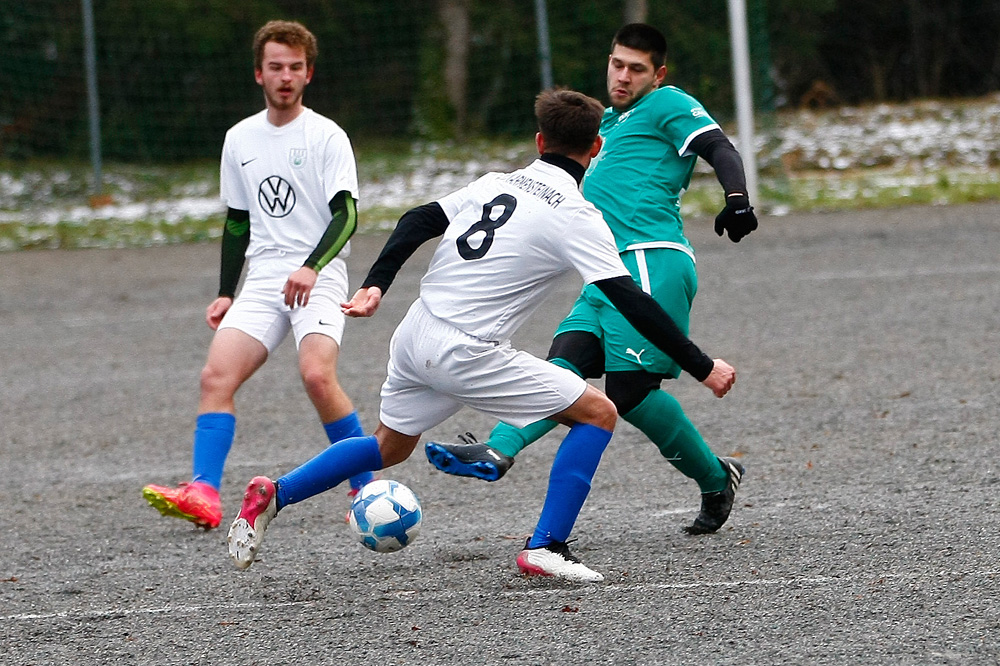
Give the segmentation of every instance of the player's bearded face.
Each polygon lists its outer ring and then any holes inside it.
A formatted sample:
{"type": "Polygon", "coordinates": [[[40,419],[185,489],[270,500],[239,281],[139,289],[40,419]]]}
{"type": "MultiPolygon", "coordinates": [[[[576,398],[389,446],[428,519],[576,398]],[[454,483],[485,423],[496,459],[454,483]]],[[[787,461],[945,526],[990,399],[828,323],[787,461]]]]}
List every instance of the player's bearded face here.
{"type": "Polygon", "coordinates": [[[609,58],[607,76],[607,85],[611,106],[618,110],[627,109],[643,96],[655,89],[662,83],[666,73],[665,65],[655,69],[649,53],[616,44],[609,58]]]}
{"type": "Polygon", "coordinates": [[[307,67],[305,52],[303,48],[295,48],[275,42],[268,42],[264,48],[261,69],[255,72],[255,77],[258,84],[262,86],[268,107],[273,109],[284,110],[296,107],[300,104],[305,87],[311,79],[313,70],[307,67]]]}

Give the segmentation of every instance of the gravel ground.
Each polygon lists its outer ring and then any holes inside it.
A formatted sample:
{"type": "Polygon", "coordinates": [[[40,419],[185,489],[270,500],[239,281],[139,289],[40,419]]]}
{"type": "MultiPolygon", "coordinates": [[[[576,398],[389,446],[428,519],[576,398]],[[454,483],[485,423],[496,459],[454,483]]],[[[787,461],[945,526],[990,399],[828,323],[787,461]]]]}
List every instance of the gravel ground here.
{"type": "MultiPolygon", "coordinates": [[[[45,251],[3,254],[0,268],[0,466],[7,480],[0,493],[0,630],[3,664],[509,664],[995,664],[999,662],[1000,523],[996,453],[1000,367],[1000,205],[986,204],[771,218],[739,246],[713,236],[707,219],[691,224],[701,282],[693,323],[696,342],[733,363],[740,373],[735,390],[721,402],[688,377],[670,385],[717,453],[740,455],[748,469],[732,519],[717,535],[690,537],[680,532],[697,511],[697,488],[671,468],[631,425],[620,423],[575,531],[577,554],[608,577],[604,584],[579,586],[519,577],[513,559],[537,517],[559,430],[526,451],[506,478],[495,484],[443,476],[417,455],[386,474],[407,484],[422,498],[425,517],[421,538],[398,554],[374,555],[352,542],[342,521],[348,502],[341,488],[286,510],[272,525],[259,562],[246,572],[236,571],[226,556],[224,529],[206,533],[158,515],[140,498],[141,485],[187,477],[198,375],[210,337],[201,316],[216,287],[218,247],[212,244],[121,250],[45,251]]],[[[324,446],[322,433],[297,377],[292,346],[287,342],[239,395],[239,430],[222,489],[228,525],[246,479],[257,473],[280,475],[324,446]]],[[[378,318],[349,324],[341,375],[367,428],[374,426],[389,334],[411,300],[428,254],[421,251],[390,293],[378,318]]],[[[540,355],[579,285],[568,279],[516,342],[540,355]]],[[[468,428],[484,436],[492,422],[467,409],[427,436],[448,439],[468,428]]],[[[357,284],[385,236],[358,238],[351,262],[357,284]]]]}

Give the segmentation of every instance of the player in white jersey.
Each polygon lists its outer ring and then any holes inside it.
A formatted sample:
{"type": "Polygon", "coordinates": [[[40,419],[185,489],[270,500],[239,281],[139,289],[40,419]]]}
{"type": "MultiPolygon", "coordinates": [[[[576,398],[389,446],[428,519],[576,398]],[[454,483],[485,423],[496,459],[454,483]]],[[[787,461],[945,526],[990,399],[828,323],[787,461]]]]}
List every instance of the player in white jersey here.
{"type": "MultiPolygon", "coordinates": [[[[173,488],[151,484],[142,489],[147,501],[165,515],[184,518],[207,530],[219,526],[222,511],[219,493],[224,466],[235,435],[235,393],[292,331],[299,354],[299,365],[306,391],[317,411],[331,443],[364,433],[352,403],[337,381],[336,367],[345,319],[340,307],[347,294],[348,241],[356,227],[357,174],[353,151],[346,133],[334,122],[303,106],[302,95],[313,74],[317,51],[315,37],[299,22],[271,21],[259,30],[254,38],[255,78],[264,91],[266,108],[232,127],[226,135],[221,160],[220,192],[229,209],[223,235],[219,296],[207,308],[206,321],[215,333],[201,377],[201,392],[194,436],[192,481],[173,488]],[[234,298],[243,266],[248,259],[247,276],[238,298],[234,298]]],[[[352,493],[373,478],[369,472],[351,479],[352,493]]]]}
{"type": "Polygon", "coordinates": [[[372,316],[403,263],[426,240],[443,235],[420,287],[420,295],[393,334],[386,379],[381,390],[380,424],[372,436],[343,440],[276,481],[257,476],[248,483],[241,512],[228,532],[230,554],[241,569],[252,565],[267,526],[280,509],[334,487],[353,474],[395,465],[410,456],[423,432],[448,418],[465,405],[525,426],[546,415],[570,426],[552,467],[547,495],[537,526],[516,561],[525,574],[553,575],[580,582],[598,582],[604,577],[572,556],[566,544],[616,420],[614,404],[601,392],[571,372],[511,347],[510,337],[541,302],[553,280],[572,269],[604,291],[639,328],[721,398],[735,382],[735,370],[723,361],[710,359],[685,337],[660,307],[636,286],[618,255],[612,235],[595,207],[585,201],[577,188],[587,164],[601,147],[597,132],[603,107],[595,100],[570,90],[542,92],[535,104],[540,130],[536,138],[541,159],[511,174],[489,174],[438,201],[411,210],[403,216],[359,291],[343,307],[350,316],[372,316]]]}

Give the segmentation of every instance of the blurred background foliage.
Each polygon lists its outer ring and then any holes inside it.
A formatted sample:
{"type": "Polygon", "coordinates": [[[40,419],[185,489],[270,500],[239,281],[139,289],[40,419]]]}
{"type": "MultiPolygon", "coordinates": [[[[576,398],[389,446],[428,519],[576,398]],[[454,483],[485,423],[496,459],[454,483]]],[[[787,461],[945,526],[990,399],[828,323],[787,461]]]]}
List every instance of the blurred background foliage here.
{"type": "MultiPolygon", "coordinates": [[[[533,130],[531,101],[541,85],[534,0],[381,0],[363,3],[322,0],[94,0],[103,154],[111,160],[154,163],[217,157],[225,129],[263,106],[253,75],[250,45],[255,30],[272,17],[301,20],[317,35],[321,54],[305,103],[340,123],[356,142],[431,140],[513,136],[533,130]]],[[[781,108],[816,108],[884,101],[976,96],[1000,89],[1000,0],[747,0],[756,107],[761,116],[781,108]]],[[[15,160],[35,157],[86,158],[88,152],[87,109],[81,4],[76,0],[0,0],[0,159],[15,160]]],[[[668,80],[697,96],[720,121],[734,117],[727,0],[546,0],[554,82],[605,99],[604,66],[612,33],[636,12],[668,35],[668,80]]]]}

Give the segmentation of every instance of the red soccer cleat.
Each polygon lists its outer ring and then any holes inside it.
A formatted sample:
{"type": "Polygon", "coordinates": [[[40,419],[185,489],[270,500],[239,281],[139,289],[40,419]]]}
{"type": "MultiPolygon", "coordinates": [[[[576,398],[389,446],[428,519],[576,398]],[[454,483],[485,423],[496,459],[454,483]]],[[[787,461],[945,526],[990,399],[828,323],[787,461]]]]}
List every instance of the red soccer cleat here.
{"type": "Polygon", "coordinates": [[[143,488],[142,493],[144,498],[163,515],[185,519],[206,530],[218,527],[222,517],[221,501],[217,490],[210,485],[202,482],[185,482],[174,488],[150,484],[143,488]]]}
{"type": "Polygon", "coordinates": [[[252,478],[246,489],[240,512],[230,528],[227,540],[230,555],[239,569],[246,569],[253,563],[261,545],[267,526],[277,513],[275,484],[267,477],[259,476],[252,478]]]}

